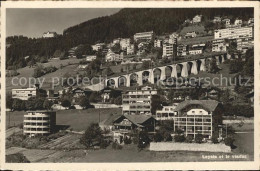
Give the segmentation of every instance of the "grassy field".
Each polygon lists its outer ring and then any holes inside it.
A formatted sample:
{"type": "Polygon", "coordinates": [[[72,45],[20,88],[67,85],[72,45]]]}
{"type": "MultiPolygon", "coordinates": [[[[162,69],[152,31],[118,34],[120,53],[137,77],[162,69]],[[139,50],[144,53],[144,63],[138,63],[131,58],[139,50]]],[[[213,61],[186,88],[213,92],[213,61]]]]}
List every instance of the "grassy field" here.
{"type": "MultiPolygon", "coordinates": [[[[47,74],[39,78],[47,77],[45,82],[47,82],[49,78],[50,78],[53,76],[61,76],[61,74],[65,74],[66,72],[70,72],[76,69],[77,65],[68,65],[71,64],[78,64],[82,59],[70,58],[65,60],[53,59],[52,59],[48,61],[50,62],[41,64],[42,65],[45,67],[50,66],[54,66],[58,68],[58,70],[52,73],[47,74]],[[59,69],[61,64],[62,65],[65,67],[63,69],[59,69]]],[[[21,78],[23,77],[27,79],[32,76],[34,69],[35,68],[24,67],[26,68],[21,68],[17,70],[20,74],[17,76],[15,77],[21,78]]],[[[12,77],[7,77],[6,80],[6,87],[7,91],[12,89],[15,88],[21,88],[21,86],[18,86],[12,85],[12,77]]],[[[29,84],[25,85],[28,86],[28,85],[29,84]]]]}
{"type": "MultiPolygon", "coordinates": [[[[71,128],[75,131],[83,131],[92,123],[98,123],[99,121],[99,112],[100,114],[100,121],[101,121],[107,118],[112,114],[120,114],[121,112],[121,108],[110,108],[108,109],[97,109],[77,110],[65,110],[57,111],[56,116],[56,124],[59,125],[69,126],[69,128],[71,128]]],[[[17,126],[23,123],[23,116],[25,112],[21,111],[16,111],[14,112],[7,112],[6,121],[6,126],[17,126]],[[10,118],[10,125],[9,122],[9,116],[10,118]]]]}

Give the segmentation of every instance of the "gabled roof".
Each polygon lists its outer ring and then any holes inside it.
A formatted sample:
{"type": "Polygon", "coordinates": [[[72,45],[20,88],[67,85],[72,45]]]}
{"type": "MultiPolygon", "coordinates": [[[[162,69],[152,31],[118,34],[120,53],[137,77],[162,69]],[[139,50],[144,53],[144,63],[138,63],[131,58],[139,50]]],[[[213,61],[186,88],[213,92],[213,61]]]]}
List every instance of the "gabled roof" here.
{"type": "Polygon", "coordinates": [[[174,110],[177,111],[179,111],[190,105],[200,105],[209,110],[210,111],[215,111],[216,107],[218,106],[219,102],[215,100],[186,100],[180,103],[179,104],[174,110]]]}
{"type": "Polygon", "coordinates": [[[102,125],[112,125],[114,121],[120,117],[122,115],[118,114],[113,115],[110,116],[106,119],[105,119],[98,124],[102,125]]]}
{"type": "Polygon", "coordinates": [[[122,117],[124,117],[134,124],[138,126],[139,127],[143,127],[142,124],[151,118],[153,118],[152,116],[142,115],[121,115],[121,116],[114,120],[114,122],[115,122],[122,117]]]}

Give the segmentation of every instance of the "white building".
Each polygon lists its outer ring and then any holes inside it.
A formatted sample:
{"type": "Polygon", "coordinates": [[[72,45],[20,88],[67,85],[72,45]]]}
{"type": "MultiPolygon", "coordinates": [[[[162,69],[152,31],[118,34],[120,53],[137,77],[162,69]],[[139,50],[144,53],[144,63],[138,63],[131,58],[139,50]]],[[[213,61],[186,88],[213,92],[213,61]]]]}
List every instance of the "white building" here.
{"type": "Polygon", "coordinates": [[[193,23],[200,23],[202,18],[202,15],[196,15],[193,19],[193,21],[192,19],[193,23]]]}
{"type": "Polygon", "coordinates": [[[177,56],[186,56],[187,54],[187,45],[183,44],[179,44],[177,47],[177,56]]]}
{"type": "Polygon", "coordinates": [[[194,32],[188,32],[185,34],[185,38],[192,38],[197,37],[197,36],[196,32],[192,31],[194,32]]]}
{"type": "Polygon", "coordinates": [[[217,40],[213,40],[212,43],[212,51],[215,52],[223,52],[227,51],[228,42],[227,44],[224,39],[215,39],[217,40]]]}
{"type": "Polygon", "coordinates": [[[163,46],[163,53],[162,57],[168,57],[173,56],[174,51],[174,47],[173,44],[168,43],[164,43],[163,46]]]}
{"type": "Polygon", "coordinates": [[[247,50],[254,47],[254,45],[253,38],[238,38],[240,39],[236,39],[237,45],[237,50],[241,51],[246,52],[246,50],[247,50]]]}
{"type": "Polygon", "coordinates": [[[151,87],[145,86],[147,87],[144,87],[140,90],[130,90],[126,92],[126,93],[122,95],[122,114],[125,115],[140,115],[144,114],[147,115],[151,115],[151,110],[152,96],[157,94],[157,90],[153,90],[151,87]]]}
{"type": "Polygon", "coordinates": [[[109,49],[105,57],[106,61],[109,62],[115,61],[118,62],[123,60],[123,56],[121,53],[120,55],[115,53],[110,49],[109,49]]]}
{"type": "Polygon", "coordinates": [[[94,51],[98,51],[104,48],[105,44],[106,43],[98,43],[96,44],[91,46],[93,50],[94,51]]]}
{"type": "Polygon", "coordinates": [[[95,55],[89,55],[87,56],[86,57],[86,61],[92,61],[96,59],[98,57],[95,55]]]}
{"type": "Polygon", "coordinates": [[[131,55],[134,54],[135,49],[134,44],[129,44],[131,45],[127,46],[127,55],[131,55]]]}
{"type": "Polygon", "coordinates": [[[34,136],[37,135],[49,135],[49,134],[54,132],[56,123],[56,112],[52,111],[28,111],[24,116],[23,131],[24,135],[34,136]]]}
{"type": "Polygon", "coordinates": [[[237,26],[241,26],[242,24],[242,20],[241,19],[237,19],[234,21],[234,25],[237,26]]]}
{"type": "Polygon", "coordinates": [[[12,98],[14,99],[27,100],[32,97],[36,97],[37,93],[37,88],[27,88],[25,89],[12,89],[12,98]]]}
{"type": "Polygon", "coordinates": [[[254,18],[249,18],[248,23],[248,25],[253,25],[254,23],[254,18]]]}
{"type": "Polygon", "coordinates": [[[156,120],[173,120],[175,114],[176,116],[177,114],[176,110],[175,112],[174,110],[178,104],[177,102],[176,104],[174,104],[171,106],[163,106],[162,110],[157,110],[156,113],[156,120]]]}
{"type": "Polygon", "coordinates": [[[253,31],[252,27],[232,27],[234,28],[230,28],[215,30],[214,34],[214,38],[217,39],[235,39],[245,37],[253,37],[253,31]]]}
{"type": "Polygon", "coordinates": [[[45,38],[53,38],[57,36],[58,34],[56,32],[52,32],[48,31],[49,32],[44,32],[42,37],[45,38]]]}
{"type": "Polygon", "coordinates": [[[163,46],[162,45],[163,41],[159,39],[155,39],[157,40],[154,40],[154,46],[155,48],[159,48],[163,46]]]}
{"type": "Polygon", "coordinates": [[[130,46],[130,38],[124,38],[126,39],[121,39],[120,42],[120,48],[123,50],[127,49],[128,46],[130,46]]]}
{"type": "Polygon", "coordinates": [[[202,54],[203,50],[202,48],[194,48],[196,49],[191,49],[189,50],[189,54],[192,55],[202,54]]]}
{"type": "Polygon", "coordinates": [[[173,44],[177,44],[178,33],[177,35],[177,33],[173,33],[169,35],[169,41],[168,39],[169,43],[173,44]]]}
{"type": "Polygon", "coordinates": [[[152,39],[154,34],[153,31],[149,31],[151,32],[145,32],[137,33],[134,35],[134,39],[135,41],[140,40],[151,40],[152,39]]]}

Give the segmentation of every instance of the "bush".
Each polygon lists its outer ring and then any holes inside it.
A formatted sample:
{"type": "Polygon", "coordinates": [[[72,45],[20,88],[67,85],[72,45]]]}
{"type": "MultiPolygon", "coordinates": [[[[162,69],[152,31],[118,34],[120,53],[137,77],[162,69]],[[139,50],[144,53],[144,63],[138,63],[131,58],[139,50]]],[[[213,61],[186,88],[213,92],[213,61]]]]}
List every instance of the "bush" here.
{"type": "Polygon", "coordinates": [[[224,141],[225,145],[230,146],[232,148],[234,145],[233,146],[234,140],[232,137],[228,137],[224,139],[224,141]]]}
{"type": "Polygon", "coordinates": [[[164,137],[164,141],[172,141],[172,137],[170,133],[169,132],[165,132],[163,136],[164,137]]]}
{"type": "Polygon", "coordinates": [[[122,145],[119,144],[115,142],[113,142],[112,145],[112,149],[117,150],[121,150],[123,148],[122,145]]]}
{"type": "Polygon", "coordinates": [[[195,142],[198,143],[202,143],[203,141],[203,135],[201,134],[197,134],[195,137],[195,142]]]}
{"type": "Polygon", "coordinates": [[[211,139],[214,144],[215,144],[219,143],[218,139],[216,135],[213,135],[211,139]]]}
{"type": "Polygon", "coordinates": [[[187,135],[185,142],[190,143],[192,143],[193,139],[194,139],[192,135],[187,135]]]}
{"type": "Polygon", "coordinates": [[[100,148],[105,149],[109,144],[109,142],[105,140],[101,140],[100,144],[100,148]]]}
{"type": "Polygon", "coordinates": [[[185,140],[185,139],[184,135],[175,135],[174,137],[174,141],[177,142],[184,142],[185,140]]]}
{"type": "Polygon", "coordinates": [[[124,139],[124,143],[127,144],[131,144],[132,142],[131,138],[129,137],[128,139],[127,135],[124,139]]]}
{"type": "Polygon", "coordinates": [[[157,142],[161,142],[163,140],[163,136],[158,132],[154,135],[154,141],[157,142]]]}

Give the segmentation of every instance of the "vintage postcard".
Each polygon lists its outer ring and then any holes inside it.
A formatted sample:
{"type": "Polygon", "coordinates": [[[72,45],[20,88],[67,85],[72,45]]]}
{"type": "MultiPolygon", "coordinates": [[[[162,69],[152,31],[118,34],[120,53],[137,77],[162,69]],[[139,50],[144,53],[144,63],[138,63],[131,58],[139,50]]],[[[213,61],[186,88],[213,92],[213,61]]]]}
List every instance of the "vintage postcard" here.
{"type": "Polygon", "coordinates": [[[102,170],[121,170],[210,169],[259,169],[259,43],[259,2],[160,2],[156,1],[146,2],[110,2],[106,1],[90,2],[39,2],[1,2],[1,9],[1,98],[1,169],[77,170],[81,169],[102,170]]]}

